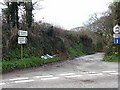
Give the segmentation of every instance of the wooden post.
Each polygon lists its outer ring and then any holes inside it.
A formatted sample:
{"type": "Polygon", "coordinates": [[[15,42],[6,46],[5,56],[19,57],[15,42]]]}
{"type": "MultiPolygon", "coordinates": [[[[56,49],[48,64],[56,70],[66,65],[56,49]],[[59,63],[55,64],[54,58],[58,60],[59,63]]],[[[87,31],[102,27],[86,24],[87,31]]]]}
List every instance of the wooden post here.
{"type": "Polygon", "coordinates": [[[21,43],[21,59],[23,59],[23,45],[21,43]]]}

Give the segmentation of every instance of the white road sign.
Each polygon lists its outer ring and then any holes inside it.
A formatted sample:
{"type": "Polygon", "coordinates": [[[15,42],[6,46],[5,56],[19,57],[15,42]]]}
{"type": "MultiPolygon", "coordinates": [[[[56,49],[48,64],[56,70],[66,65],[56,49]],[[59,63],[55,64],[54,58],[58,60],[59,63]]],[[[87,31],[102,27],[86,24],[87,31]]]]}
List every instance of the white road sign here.
{"type": "Polygon", "coordinates": [[[113,37],[116,38],[120,38],[120,34],[113,34],[113,37]]]}
{"type": "Polygon", "coordinates": [[[18,33],[19,36],[28,36],[28,31],[19,30],[18,33]]]}
{"type": "Polygon", "coordinates": [[[25,37],[18,37],[18,44],[26,44],[27,42],[27,38],[25,37]]]}
{"type": "Polygon", "coordinates": [[[115,27],[114,25],[113,32],[117,34],[120,33],[120,26],[118,25],[116,25],[115,27]]]}

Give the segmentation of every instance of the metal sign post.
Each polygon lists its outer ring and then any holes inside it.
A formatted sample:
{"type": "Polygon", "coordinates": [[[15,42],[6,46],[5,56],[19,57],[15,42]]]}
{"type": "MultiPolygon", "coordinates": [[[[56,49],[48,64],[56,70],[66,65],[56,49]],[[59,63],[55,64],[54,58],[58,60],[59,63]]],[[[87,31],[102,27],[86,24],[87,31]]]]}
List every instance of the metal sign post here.
{"type": "Polygon", "coordinates": [[[26,31],[20,30],[19,29],[18,34],[20,37],[18,37],[18,44],[20,44],[21,48],[21,59],[23,59],[23,44],[26,44],[27,43],[27,39],[26,36],[28,36],[28,32],[26,31]]]}
{"type": "Polygon", "coordinates": [[[119,48],[120,40],[120,26],[119,25],[115,25],[117,26],[114,26],[113,31],[115,34],[113,34],[114,40],[114,44],[116,44],[116,45],[117,51],[116,49],[117,53],[116,54],[120,53],[119,52],[119,48]]]}

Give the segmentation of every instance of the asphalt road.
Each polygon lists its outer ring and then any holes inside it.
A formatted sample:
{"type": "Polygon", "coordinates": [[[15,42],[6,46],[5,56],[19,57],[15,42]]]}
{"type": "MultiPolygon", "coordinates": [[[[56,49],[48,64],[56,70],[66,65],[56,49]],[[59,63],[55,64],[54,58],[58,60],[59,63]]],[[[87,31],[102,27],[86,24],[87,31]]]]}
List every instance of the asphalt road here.
{"type": "Polygon", "coordinates": [[[38,68],[34,68],[21,71],[16,71],[9,73],[3,75],[0,84],[3,88],[118,88],[118,74],[119,76],[118,69],[118,63],[114,62],[106,62],[102,61],[103,59],[104,54],[102,53],[96,53],[96,54],[79,57],[73,60],[67,60],[50,64],[45,65],[38,68]]]}

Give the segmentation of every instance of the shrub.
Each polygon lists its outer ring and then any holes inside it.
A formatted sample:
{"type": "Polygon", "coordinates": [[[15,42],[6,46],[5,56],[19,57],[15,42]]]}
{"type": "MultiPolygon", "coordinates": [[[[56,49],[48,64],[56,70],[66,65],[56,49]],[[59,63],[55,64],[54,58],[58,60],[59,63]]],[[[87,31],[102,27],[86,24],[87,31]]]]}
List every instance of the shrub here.
{"type": "MultiPolygon", "coordinates": [[[[38,57],[44,54],[49,54],[51,55],[65,53],[63,54],[67,56],[65,57],[72,57],[80,56],[84,54],[91,54],[95,52],[95,47],[94,49],[95,43],[95,39],[93,42],[93,35],[96,35],[92,32],[87,30],[85,30],[78,32],[72,31],[68,31],[58,27],[56,27],[46,23],[34,23],[30,29],[28,31],[28,42],[25,46],[24,44],[23,56],[24,58],[37,57],[38,57]]],[[[9,53],[3,52],[3,59],[8,60],[16,59],[20,59],[20,45],[16,44],[17,42],[16,40],[16,43],[9,43],[11,44],[10,46],[14,45],[13,46],[13,48],[7,47],[11,49],[7,51],[9,53]]],[[[4,45],[5,51],[6,49],[4,45]]],[[[16,36],[15,36],[16,38],[18,37],[16,36]]]]}

